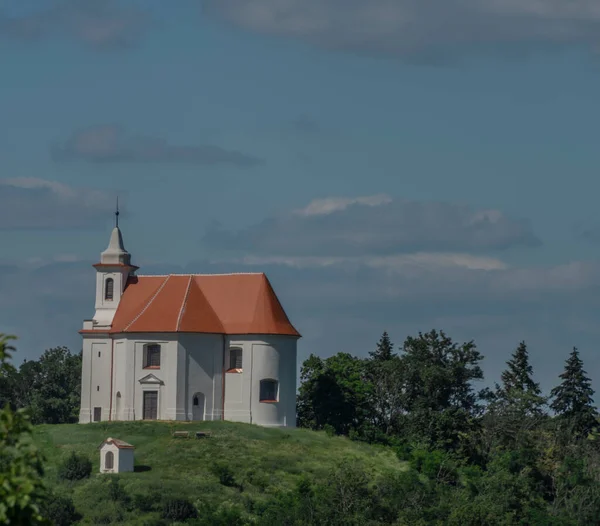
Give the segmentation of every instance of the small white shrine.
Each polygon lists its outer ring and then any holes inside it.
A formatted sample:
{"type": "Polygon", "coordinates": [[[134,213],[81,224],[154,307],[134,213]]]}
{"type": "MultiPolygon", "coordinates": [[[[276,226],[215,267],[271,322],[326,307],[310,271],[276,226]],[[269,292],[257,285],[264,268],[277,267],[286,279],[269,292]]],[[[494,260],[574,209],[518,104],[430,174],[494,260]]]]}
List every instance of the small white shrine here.
{"type": "Polygon", "coordinates": [[[100,473],[109,473],[134,472],[134,446],[121,440],[109,437],[99,446],[100,454],[100,473]]]}

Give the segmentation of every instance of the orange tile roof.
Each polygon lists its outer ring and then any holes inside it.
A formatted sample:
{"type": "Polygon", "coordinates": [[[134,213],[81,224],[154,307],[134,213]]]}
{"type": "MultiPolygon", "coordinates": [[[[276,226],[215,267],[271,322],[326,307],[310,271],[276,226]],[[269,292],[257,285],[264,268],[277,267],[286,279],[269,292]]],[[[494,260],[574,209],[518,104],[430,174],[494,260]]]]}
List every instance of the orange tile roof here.
{"type": "Polygon", "coordinates": [[[106,444],[114,444],[117,448],[122,449],[134,449],[134,446],[122,440],[109,437],[99,446],[99,450],[101,448],[106,444]]]}
{"type": "Polygon", "coordinates": [[[290,322],[266,276],[261,273],[255,274],[193,275],[143,276],[130,278],[116,312],[110,333],[152,333],[163,332],[241,334],[267,334],[301,336],[290,322]]]}

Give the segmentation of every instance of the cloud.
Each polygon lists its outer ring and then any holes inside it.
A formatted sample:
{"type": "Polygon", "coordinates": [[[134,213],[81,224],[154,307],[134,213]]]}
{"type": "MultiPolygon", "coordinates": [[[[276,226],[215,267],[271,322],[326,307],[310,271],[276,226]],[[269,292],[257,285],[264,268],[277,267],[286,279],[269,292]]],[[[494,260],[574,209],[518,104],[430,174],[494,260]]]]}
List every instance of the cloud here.
{"type": "Polygon", "coordinates": [[[30,41],[35,41],[50,37],[65,37],[73,39],[93,49],[117,49],[130,46],[142,36],[150,21],[147,13],[136,8],[123,6],[123,4],[115,0],[58,0],[49,7],[43,10],[19,16],[11,16],[0,13],[0,35],[30,41]]]}
{"type": "Polygon", "coordinates": [[[269,35],[290,37],[302,40],[319,47],[337,50],[409,58],[436,59],[484,50],[522,52],[544,49],[564,49],[570,47],[585,47],[597,50],[600,42],[600,3],[594,0],[439,0],[280,0],[205,0],[206,13],[245,29],[269,35]]]}
{"type": "MultiPolygon", "coordinates": [[[[194,262],[182,268],[170,263],[150,264],[133,255],[143,274],[196,272],[209,273],[248,271],[265,271],[291,319],[304,336],[299,345],[299,364],[312,352],[326,356],[341,351],[364,356],[374,345],[383,330],[388,330],[397,344],[408,335],[433,328],[444,329],[456,340],[475,339],[486,358],[484,363],[489,381],[495,380],[513,348],[522,338],[529,342],[536,375],[547,387],[553,384],[571,345],[578,345],[582,350],[588,371],[597,379],[600,374],[600,359],[594,351],[600,332],[597,323],[600,308],[600,261],[580,261],[548,267],[504,267],[493,269],[470,268],[460,264],[441,263],[433,258],[422,258],[416,265],[407,264],[385,269],[339,261],[327,266],[300,267],[274,262],[256,261],[252,263],[194,262]]],[[[16,262],[0,263],[0,332],[14,332],[20,337],[18,358],[38,356],[48,346],[67,345],[74,350],[80,350],[81,342],[78,332],[83,319],[93,315],[94,287],[93,253],[89,260],[71,261],[72,256],[57,256],[54,261],[26,265],[16,262]]],[[[98,253],[105,247],[99,242],[98,253]]]]}
{"type": "Polygon", "coordinates": [[[85,188],[76,188],[58,182],[34,178],[14,178],[12,179],[0,179],[0,229],[55,229],[88,227],[106,219],[115,206],[115,195],[105,191],[85,188]]]}
{"type": "Polygon", "coordinates": [[[440,202],[413,202],[393,199],[385,194],[355,198],[332,198],[315,200],[302,209],[266,219],[260,223],[236,232],[227,231],[214,224],[205,235],[204,242],[213,248],[243,251],[262,256],[337,256],[342,257],[381,256],[419,252],[477,252],[506,249],[518,246],[534,247],[541,243],[525,221],[510,219],[497,210],[475,210],[467,206],[440,202]]]}
{"type": "Polygon", "coordinates": [[[148,136],[128,134],[118,125],[108,125],[91,126],[73,133],[63,145],[53,148],[53,156],[56,161],[71,161],[76,160],[99,163],[181,163],[207,165],[227,164],[242,167],[253,167],[262,163],[262,159],[254,156],[212,145],[199,145],[185,146],[171,145],[163,139],[148,136]]]}

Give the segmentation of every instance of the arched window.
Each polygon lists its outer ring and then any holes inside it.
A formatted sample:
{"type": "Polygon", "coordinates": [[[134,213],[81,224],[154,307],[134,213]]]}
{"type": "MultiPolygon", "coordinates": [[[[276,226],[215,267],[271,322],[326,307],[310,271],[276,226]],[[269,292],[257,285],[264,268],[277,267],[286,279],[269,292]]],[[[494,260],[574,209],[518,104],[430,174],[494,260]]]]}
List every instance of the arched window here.
{"type": "Polygon", "coordinates": [[[143,368],[160,368],[161,354],[161,346],[158,344],[148,344],[144,346],[144,363],[143,368]]]}
{"type": "Polygon", "coordinates": [[[230,348],[229,353],[229,367],[228,371],[233,372],[238,372],[242,370],[242,348],[230,348]]]}
{"type": "Polygon", "coordinates": [[[108,278],[105,283],[105,300],[110,301],[114,300],[113,299],[114,289],[114,281],[112,278],[108,278]]]}
{"type": "Polygon", "coordinates": [[[259,402],[278,402],[278,381],[271,379],[265,379],[260,381],[260,391],[259,402]]]}
{"type": "Polygon", "coordinates": [[[114,455],[112,451],[110,451],[106,453],[105,458],[105,469],[113,469],[114,467],[114,455]]]}
{"type": "Polygon", "coordinates": [[[193,398],[193,406],[198,406],[199,404],[199,400],[197,395],[196,394],[193,398]]]}

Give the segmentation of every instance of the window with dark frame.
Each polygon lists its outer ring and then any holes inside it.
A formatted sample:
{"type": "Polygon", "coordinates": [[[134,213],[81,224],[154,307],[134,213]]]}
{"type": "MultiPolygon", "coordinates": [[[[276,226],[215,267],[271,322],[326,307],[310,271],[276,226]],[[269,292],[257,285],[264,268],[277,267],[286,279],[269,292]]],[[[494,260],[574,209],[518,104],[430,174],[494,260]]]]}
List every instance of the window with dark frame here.
{"type": "Polygon", "coordinates": [[[161,346],[157,344],[149,344],[145,346],[144,359],[144,368],[160,368],[160,358],[161,346]]]}
{"type": "Polygon", "coordinates": [[[271,379],[266,379],[260,381],[260,394],[259,401],[264,402],[276,402],[278,393],[278,381],[271,379]]]}
{"type": "Polygon", "coordinates": [[[105,283],[105,300],[110,301],[114,300],[113,299],[114,287],[114,281],[112,278],[108,278],[105,283]]]}
{"type": "Polygon", "coordinates": [[[229,352],[229,370],[242,370],[242,348],[231,348],[229,352]]]}
{"type": "Polygon", "coordinates": [[[193,401],[193,406],[197,406],[199,405],[199,401],[197,396],[194,396],[193,401]]]}

